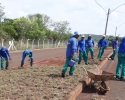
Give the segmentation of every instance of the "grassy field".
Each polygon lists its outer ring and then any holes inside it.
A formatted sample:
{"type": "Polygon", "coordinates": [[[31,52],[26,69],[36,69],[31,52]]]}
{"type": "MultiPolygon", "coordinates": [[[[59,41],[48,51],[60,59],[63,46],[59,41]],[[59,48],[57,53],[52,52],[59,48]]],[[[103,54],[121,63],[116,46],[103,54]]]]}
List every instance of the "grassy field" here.
{"type": "MultiPolygon", "coordinates": [[[[82,65],[77,65],[75,72],[75,73],[73,76],[69,76],[67,70],[66,77],[64,78],[61,77],[61,73],[62,67],[53,66],[49,67],[37,67],[37,66],[20,69],[14,69],[3,71],[0,72],[0,100],[62,100],[66,94],[70,92],[78,83],[84,76],[84,71],[82,67],[81,67],[82,65]]],[[[92,64],[96,62],[100,62],[99,60],[97,61],[95,59],[95,62],[90,61],[91,65],[83,65],[87,70],[88,69],[92,69],[96,67],[93,65],[92,64]]]]}

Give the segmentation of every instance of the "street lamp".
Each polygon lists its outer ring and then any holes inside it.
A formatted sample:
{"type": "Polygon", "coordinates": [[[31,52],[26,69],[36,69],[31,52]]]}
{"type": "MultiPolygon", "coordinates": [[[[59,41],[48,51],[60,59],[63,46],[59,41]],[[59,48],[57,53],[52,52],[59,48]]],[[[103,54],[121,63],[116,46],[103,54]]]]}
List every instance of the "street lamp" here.
{"type": "Polygon", "coordinates": [[[112,22],[111,24],[115,27],[115,36],[116,38],[116,33],[118,28],[124,24],[125,24],[125,23],[120,24],[119,26],[115,26],[112,22]]]}

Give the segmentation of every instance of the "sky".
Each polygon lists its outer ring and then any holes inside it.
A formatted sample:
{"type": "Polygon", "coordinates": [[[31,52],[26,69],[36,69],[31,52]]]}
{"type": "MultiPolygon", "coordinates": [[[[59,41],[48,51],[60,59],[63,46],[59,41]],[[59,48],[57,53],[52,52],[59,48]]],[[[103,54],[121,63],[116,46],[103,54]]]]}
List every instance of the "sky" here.
{"type": "Polygon", "coordinates": [[[104,11],[94,0],[0,0],[0,3],[4,6],[5,16],[7,18],[12,18],[10,19],[18,18],[23,16],[25,17],[29,14],[37,14],[35,13],[45,14],[49,16],[52,20],[57,22],[62,21],[68,21],[72,30],[72,34],[74,31],[78,31],[80,35],[81,34],[95,34],[102,35],[105,33],[105,29],[107,16],[108,9],[110,8],[110,12],[109,18],[107,30],[107,35],[115,35],[116,28],[117,26],[117,30],[116,35],[125,36],[125,5],[122,6],[115,10],[114,9],[118,7],[120,5],[125,3],[125,0],[95,0],[105,9],[104,11]]]}

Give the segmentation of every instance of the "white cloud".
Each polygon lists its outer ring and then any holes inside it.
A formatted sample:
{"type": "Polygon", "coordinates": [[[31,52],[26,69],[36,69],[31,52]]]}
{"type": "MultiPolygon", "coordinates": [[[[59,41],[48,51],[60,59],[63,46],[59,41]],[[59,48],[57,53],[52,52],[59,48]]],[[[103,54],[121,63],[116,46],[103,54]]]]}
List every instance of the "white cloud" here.
{"type": "Polygon", "coordinates": [[[30,5],[24,5],[25,8],[30,8],[30,5]]]}
{"type": "MultiPolygon", "coordinates": [[[[104,34],[105,26],[107,15],[103,10],[103,9],[98,6],[95,2],[95,0],[0,0],[0,1],[5,8],[6,15],[4,16],[11,18],[15,18],[28,15],[28,14],[32,14],[39,13],[49,15],[52,20],[57,21],[67,21],[69,22],[72,29],[72,32],[78,30],[80,33],[85,34],[89,33],[96,34],[104,34]]],[[[118,6],[119,5],[125,3],[125,1],[123,0],[117,1],[119,0],[108,0],[108,3],[107,0],[97,0],[103,7],[107,12],[109,7],[112,10],[118,6]]],[[[117,25],[121,25],[120,24],[125,22],[125,14],[120,13],[116,12],[113,12],[109,17],[109,22],[112,22],[117,25]]],[[[114,30],[115,30],[109,23],[107,33],[109,35],[114,34],[114,30]]],[[[123,33],[125,32],[124,27],[125,26],[123,26],[118,29],[118,33],[122,36],[124,35],[123,33]]],[[[125,6],[122,6],[115,11],[118,11],[125,12],[125,6]]]]}

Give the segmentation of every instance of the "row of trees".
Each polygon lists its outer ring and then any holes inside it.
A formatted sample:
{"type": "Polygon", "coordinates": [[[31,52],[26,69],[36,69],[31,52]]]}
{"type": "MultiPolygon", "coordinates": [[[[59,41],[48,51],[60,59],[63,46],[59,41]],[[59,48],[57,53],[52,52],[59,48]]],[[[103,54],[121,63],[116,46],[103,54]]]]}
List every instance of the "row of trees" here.
{"type": "Polygon", "coordinates": [[[68,39],[71,35],[71,28],[69,27],[69,23],[66,21],[55,22],[51,20],[52,19],[48,16],[43,14],[38,14],[28,15],[25,17],[15,18],[17,19],[4,18],[4,6],[3,8],[1,4],[0,5],[0,38],[3,39],[10,39],[14,38],[15,40],[24,39],[29,39],[27,38],[32,39],[47,39],[60,40],[64,40],[68,39]]]}

